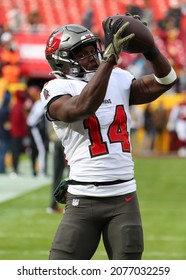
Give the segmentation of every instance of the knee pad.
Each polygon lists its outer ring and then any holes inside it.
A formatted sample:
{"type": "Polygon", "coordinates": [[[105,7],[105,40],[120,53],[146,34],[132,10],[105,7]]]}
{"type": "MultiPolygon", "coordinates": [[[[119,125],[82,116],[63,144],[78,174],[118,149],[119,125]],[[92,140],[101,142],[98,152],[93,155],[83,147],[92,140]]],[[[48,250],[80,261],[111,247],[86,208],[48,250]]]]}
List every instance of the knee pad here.
{"type": "Polygon", "coordinates": [[[123,227],[123,251],[126,253],[142,253],[144,248],[143,235],[143,231],[141,226],[137,225],[129,225],[123,227]]]}

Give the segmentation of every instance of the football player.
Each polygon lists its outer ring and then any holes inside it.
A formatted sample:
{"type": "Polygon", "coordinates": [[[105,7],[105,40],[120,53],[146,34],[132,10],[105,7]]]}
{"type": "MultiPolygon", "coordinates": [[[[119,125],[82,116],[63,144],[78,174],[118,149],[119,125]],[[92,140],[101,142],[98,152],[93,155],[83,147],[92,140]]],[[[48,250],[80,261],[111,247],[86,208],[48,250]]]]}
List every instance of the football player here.
{"type": "Polygon", "coordinates": [[[121,52],[134,37],[133,33],[125,37],[123,34],[128,25],[128,22],[115,31],[113,27],[108,26],[107,21],[103,24],[105,35],[105,51],[102,52],[100,39],[81,25],[71,24],[60,27],[50,35],[46,48],[46,58],[56,77],[45,84],[41,93],[41,99],[48,119],[53,122],[53,126],[65,150],[66,159],[70,168],[65,212],[54,238],[51,249],[49,259],[54,260],[62,259],[66,260],[91,259],[97,249],[101,236],[109,259],[116,259],[137,260],[141,259],[144,246],[142,224],[136,189],[136,182],[134,174],[134,164],[131,153],[130,134],[130,125],[131,119],[129,111],[130,105],[143,104],[153,101],[173,86],[176,80],[176,74],[168,61],[155,45],[143,55],[149,60],[154,73],[137,79],[130,73],[117,67],[117,61],[121,52]]]}

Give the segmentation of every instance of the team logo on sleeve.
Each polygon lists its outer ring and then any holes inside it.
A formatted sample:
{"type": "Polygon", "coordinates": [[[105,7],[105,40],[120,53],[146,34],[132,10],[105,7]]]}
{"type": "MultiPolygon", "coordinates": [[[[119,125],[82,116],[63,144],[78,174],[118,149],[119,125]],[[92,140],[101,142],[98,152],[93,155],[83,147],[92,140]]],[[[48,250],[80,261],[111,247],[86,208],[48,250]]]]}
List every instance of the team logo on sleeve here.
{"type": "Polygon", "coordinates": [[[50,95],[48,90],[44,89],[43,93],[46,100],[47,100],[50,95]]]}

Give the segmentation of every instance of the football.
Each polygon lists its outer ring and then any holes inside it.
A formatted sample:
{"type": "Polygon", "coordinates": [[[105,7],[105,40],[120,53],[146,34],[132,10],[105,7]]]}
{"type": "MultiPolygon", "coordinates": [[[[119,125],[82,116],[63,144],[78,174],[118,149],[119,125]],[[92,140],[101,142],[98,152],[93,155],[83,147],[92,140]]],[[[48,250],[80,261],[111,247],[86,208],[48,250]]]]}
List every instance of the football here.
{"type": "Polygon", "coordinates": [[[115,15],[110,17],[111,21],[110,22],[110,28],[116,21],[118,22],[117,31],[124,23],[129,22],[130,24],[126,29],[123,34],[123,36],[126,36],[134,32],[135,36],[123,50],[124,52],[131,53],[143,53],[148,51],[154,47],[155,45],[154,39],[149,29],[143,22],[138,19],[134,18],[133,16],[127,15],[115,15]]]}

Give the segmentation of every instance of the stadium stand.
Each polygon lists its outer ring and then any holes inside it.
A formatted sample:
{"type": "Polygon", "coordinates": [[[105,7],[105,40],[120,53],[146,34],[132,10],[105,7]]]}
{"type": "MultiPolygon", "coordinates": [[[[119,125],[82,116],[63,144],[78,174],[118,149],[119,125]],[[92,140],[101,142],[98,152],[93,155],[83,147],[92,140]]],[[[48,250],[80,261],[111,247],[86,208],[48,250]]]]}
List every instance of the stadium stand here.
{"type": "MultiPolygon", "coordinates": [[[[0,26],[8,26],[8,13],[13,9],[18,8],[20,13],[24,18],[21,30],[19,32],[15,32],[14,36],[20,47],[20,51],[22,59],[22,73],[24,76],[45,78],[48,77],[49,68],[47,63],[44,58],[44,48],[48,37],[55,27],[69,23],[73,23],[82,24],[82,17],[86,11],[87,8],[87,0],[52,0],[54,1],[46,0],[1,0],[0,9],[0,26]],[[30,14],[33,10],[38,11],[41,18],[42,27],[37,29],[37,32],[30,34],[28,27],[28,19],[30,14]]],[[[97,31],[97,32],[102,38],[103,34],[101,23],[102,23],[102,19],[110,15],[118,13],[125,13],[128,6],[132,5],[140,8],[141,9],[150,8],[152,11],[152,20],[157,22],[164,18],[168,9],[173,5],[182,3],[182,0],[163,0],[159,1],[149,0],[104,0],[93,0],[88,2],[91,3],[93,11],[93,32],[97,31]]]]}
{"type": "MultiPolygon", "coordinates": [[[[45,23],[49,27],[56,25],[62,25],[70,22],[73,23],[81,23],[81,18],[84,11],[85,4],[85,0],[53,0],[52,3],[48,0],[21,0],[17,1],[13,0],[1,0],[0,19],[0,25],[7,21],[7,12],[13,8],[17,3],[19,6],[21,11],[27,16],[33,7],[37,9],[42,16],[43,23],[45,23]]],[[[96,0],[92,2],[95,15],[95,24],[97,24],[99,29],[101,28],[101,22],[103,18],[109,15],[117,13],[125,13],[127,5],[129,5],[131,1],[127,0],[123,1],[123,0],[107,0],[99,1],[101,0],[96,0]]],[[[159,20],[163,18],[167,10],[173,2],[181,3],[181,0],[175,1],[167,0],[163,0],[159,1],[149,0],[148,2],[149,7],[153,10],[154,20],[159,20]]],[[[144,8],[147,1],[141,0],[133,0],[133,5],[135,5],[144,8]]]]}

